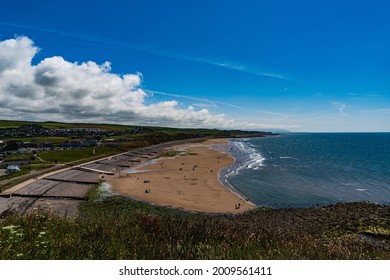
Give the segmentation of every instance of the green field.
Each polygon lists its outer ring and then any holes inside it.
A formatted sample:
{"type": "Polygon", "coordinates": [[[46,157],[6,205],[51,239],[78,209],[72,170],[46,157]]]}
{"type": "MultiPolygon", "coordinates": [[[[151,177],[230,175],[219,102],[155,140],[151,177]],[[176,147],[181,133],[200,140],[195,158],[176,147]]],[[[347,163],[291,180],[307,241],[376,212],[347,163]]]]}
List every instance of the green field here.
{"type": "Polygon", "coordinates": [[[70,139],[66,137],[21,137],[19,138],[6,138],[7,141],[16,141],[29,142],[38,143],[49,142],[55,144],[66,142],[70,139]]]}
{"type": "Polygon", "coordinates": [[[60,128],[98,128],[112,130],[129,130],[134,128],[134,126],[121,125],[113,124],[102,124],[80,123],[73,123],[51,122],[44,122],[24,121],[4,120],[0,120],[0,128],[17,128],[24,125],[40,125],[44,127],[49,129],[60,128]]]}
{"type": "MultiPolygon", "coordinates": [[[[22,167],[20,171],[19,172],[11,173],[1,176],[0,177],[0,181],[6,180],[18,177],[29,173],[32,170],[28,167],[22,167]]],[[[1,186],[0,189],[1,191],[1,186]]]]}
{"type": "Polygon", "coordinates": [[[123,151],[117,148],[105,147],[101,147],[97,148],[81,148],[65,150],[52,151],[42,152],[38,153],[38,156],[43,160],[49,162],[64,163],[68,163],[85,159],[92,158],[108,156],[122,152],[123,151]],[[95,155],[93,152],[95,149],[95,155]]]}
{"type": "MultiPolygon", "coordinates": [[[[0,129],[7,128],[17,128],[24,125],[40,125],[48,129],[61,128],[97,128],[110,130],[115,131],[121,130],[125,131],[128,130],[132,130],[140,125],[131,125],[109,124],[105,123],[101,124],[97,123],[73,123],[51,122],[44,122],[24,121],[4,120],[0,120],[0,129]]],[[[148,126],[141,126],[151,130],[154,132],[159,132],[164,133],[170,135],[176,135],[181,133],[190,134],[206,134],[212,136],[219,136],[223,135],[223,131],[217,129],[181,128],[160,127],[148,126]]],[[[233,134],[254,133],[245,131],[235,130],[236,131],[231,131],[233,134]]]]}

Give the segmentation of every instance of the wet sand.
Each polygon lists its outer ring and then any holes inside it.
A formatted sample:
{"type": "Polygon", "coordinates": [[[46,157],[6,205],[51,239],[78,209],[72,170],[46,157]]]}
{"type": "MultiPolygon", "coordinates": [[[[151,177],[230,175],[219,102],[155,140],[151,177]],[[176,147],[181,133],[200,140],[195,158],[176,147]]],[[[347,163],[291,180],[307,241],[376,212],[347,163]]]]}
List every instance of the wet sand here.
{"type": "Polygon", "coordinates": [[[200,143],[191,143],[175,146],[165,149],[163,153],[177,154],[175,156],[165,157],[161,157],[148,164],[139,166],[131,169],[129,174],[124,171],[112,176],[105,176],[106,181],[110,186],[110,190],[114,193],[125,195],[137,200],[145,201],[154,204],[172,207],[190,211],[210,213],[239,213],[255,207],[253,204],[240,197],[222,184],[218,178],[219,171],[233,163],[234,159],[227,153],[221,152],[211,147],[216,144],[223,145],[229,145],[224,139],[213,139],[200,143]]]}

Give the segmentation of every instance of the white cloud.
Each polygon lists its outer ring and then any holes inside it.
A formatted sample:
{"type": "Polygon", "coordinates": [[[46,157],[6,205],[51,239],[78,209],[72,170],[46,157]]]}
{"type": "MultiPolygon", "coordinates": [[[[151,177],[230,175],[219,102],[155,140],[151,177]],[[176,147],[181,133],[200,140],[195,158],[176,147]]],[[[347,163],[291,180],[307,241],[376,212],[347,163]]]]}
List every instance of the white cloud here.
{"type": "Polygon", "coordinates": [[[279,79],[284,80],[291,80],[291,79],[282,75],[263,71],[255,67],[241,64],[237,63],[225,62],[221,62],[213,59],[207,58],[203,58],[195,57],[180,55],[176,55],[176,57],[184,58],[190,60],[215,66],[232,70],[248,73],[255,75],[260,76],[279,79]]]}
{"type": "Polygon", "coordinates": [[[263,110],[257,110],[257,112],[262,114],[274,116],[279,117],[288,118],[289,116],[285,114],[274,112],[267,111],[263,110]]]}
{"type": "MultiPolygon", "coordinates": [[[[19,118],[33,120],[74,121],[107,122],[146,125],[186,127],[259,129],[263,127],[281,128],[273,124],[262,124],[239,122],[229,119],[223,114],[214,114],[206,109],[196,109],[192,106],[183,109],[177,100],[171,100],[154,103],[148,102],[149,94],[141,89],[142,77],[141,73],[121,75],[112,73],[110,63],[106,62],[100,65],[92,61],[84,62],[70,62],[59,56],[49,57],[33,65],[32,60],[39,50],[28,37],[19,37],[11,40],[0,41],[0,118],[11,119],[19,118]]],[[[206,99],[155,92],[153,93],[174,97],[182,97],[213,104],[221,104],[233,107],[238,107],[227,103],[215,102],[206,99]]]]}
{"type": "Polygon", "coordinates": [[[204,98],[199,98],[186,95],[179,94],[175,94],[157,91],[148,90],[144,90],[148,93],[153,95],[154,94],[167,96],[179,98],[189,99],[191,100],[205,102],[202,104],[196,104],[201,106],[198,107],[208,107],[212,106],[213,107],[217,107],[218,104],[234,108],[238,109],[242,109],[244,108],[235,105],[223,102],[214,101],[204,98]]]}
{"type": "Polygon", "coordinates": [[[340,114],[340,115],[344,116],[347,114],[344,111],[347,107],[345,103],[339,102],[333,102],[332,105],[333,107],[337,109],[337,110],[340,114]]]}
{"type": "Polygon", "coordinates": [[[165,101],[145,106],[146,93],[139,87],[141,83],[141,74],[135,74],[119,75],[111,73],[110,62],[99,65],[91,61],[80,63],[69,62],[58,56],[46,58],[34,66],[30,63],[39,50],[27,36],[0,42],[0,104],[2,118],[12,116],[12,112],[20,117],[32,117],[36,119],[47,119],[78,120],[115,121],[125,123],[154,124],[158,125],[216,127],[228,126],[231,122],[222,115],[211,114],[208,110],[197,111],[192,108],[180,109],[177,101],[165,101]]]}
{"type": "Polygon", "coordinates": [[[359,93],[353,92],[349,92],[347,93],[346,94],[346,95],[358,97],[379,97],[380,95],[376,93],[359,93]]]}

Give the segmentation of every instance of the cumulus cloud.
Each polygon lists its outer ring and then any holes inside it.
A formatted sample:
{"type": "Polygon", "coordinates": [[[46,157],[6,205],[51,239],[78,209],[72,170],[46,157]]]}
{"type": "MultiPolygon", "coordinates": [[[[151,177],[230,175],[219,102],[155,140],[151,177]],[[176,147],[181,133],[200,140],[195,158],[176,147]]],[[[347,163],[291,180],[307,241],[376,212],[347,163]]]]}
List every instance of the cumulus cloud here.
{"type": "Polygon", "coordinates": [[[82,63],[70,62],[59,56],[47,58],[32,66],[32,60],[39,50],[29,38],[25,37],[18,38],[0,42],[0,106],[3,118],[17,115],[21,117],[30,117],[59,120],[112,121],[124,123],[198,127],[226,127],[231,125],[231,121],[227,120],[224,115],[213,114],[205,109],[196,111],[193,107],[180,108],[178,101],[167,101],[146,105],[147,93],[140,88],[141,82],[141,73],[133,74],[119,75],[111,73],[111,66],[108,61],[100,65],[91,61],[82,63]]]}
{"type": "MultiPolygon", "coordinates": [[[[121,75],[112,73],[110,63],[106,62],[100,65],[92,61],[84,62],[70,62],[59,56],[49,57],[33,65],[32,60],[39,51],[32,40],[27,37],[18,37],[18,38],[0,41],[0,118],[7,119],[19,118],[33,120],[111,122],[131,124],[182,127],[227,128],[250,128],[257,129],[261,127],[258,123],[239,123],[227,118],[224,114],[214,114],[206,109],[196,109],[191,106],[182,108],[178,102],[174,100],[153,103],[147,102],[150,94],[141,89],[142,77],[141,73],[121,75]]],[[[267,128],[273,125],[266,124],[267,128]]]]}

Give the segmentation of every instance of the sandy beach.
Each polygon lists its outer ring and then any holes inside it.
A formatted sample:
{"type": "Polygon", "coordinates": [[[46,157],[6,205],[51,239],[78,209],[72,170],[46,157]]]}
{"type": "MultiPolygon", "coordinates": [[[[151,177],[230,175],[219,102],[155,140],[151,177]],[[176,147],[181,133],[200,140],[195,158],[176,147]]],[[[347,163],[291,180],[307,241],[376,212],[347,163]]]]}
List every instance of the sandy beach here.
{"type": "Polygon", "coordinates": [[[203,212],[208,213],[239,213],[255,207],[253,204],[240,197],[222,184],[218,178],[219,171],[233,163],[234,159],[229,154],[216,150],[212,146],[216,144],[223,145],[228,145],[225,139],[214,139],[199,143],[190,143],[182,145],[173,146],[164,150],[163,155],[170,155],[160,157],[146,164],[136,166],[130,170],[123,171],[112,176],[105,176],[106,181],[110,186],[110,190],[114,193],[125,195],[137,200],[145,201],[154,204],[172,207],[189,211],[203,212]]]}

